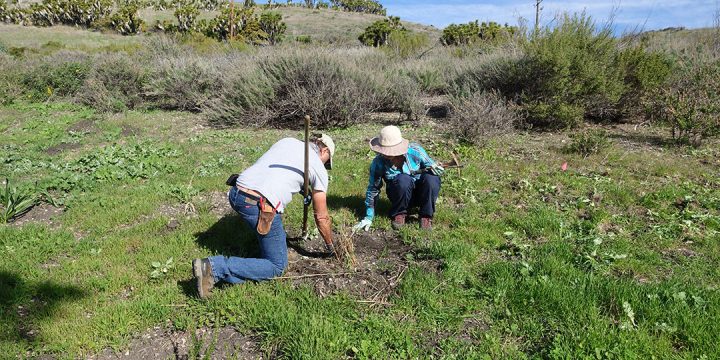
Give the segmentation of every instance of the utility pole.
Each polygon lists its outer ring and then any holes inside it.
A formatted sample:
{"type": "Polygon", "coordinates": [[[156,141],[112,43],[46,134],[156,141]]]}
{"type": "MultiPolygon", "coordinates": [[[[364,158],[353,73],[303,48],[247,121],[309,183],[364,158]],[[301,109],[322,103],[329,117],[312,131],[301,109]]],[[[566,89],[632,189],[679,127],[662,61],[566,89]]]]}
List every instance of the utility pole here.
{"type": "Polygon", "coordinates": [[[540,15],[542,9],[541,4],[543,0],[536,0],[536,4],[535,5],[536,9],[535,24],[535,30],[534,28],[535,33],[537,33],[539,29],[539,25],[540,15]]]}

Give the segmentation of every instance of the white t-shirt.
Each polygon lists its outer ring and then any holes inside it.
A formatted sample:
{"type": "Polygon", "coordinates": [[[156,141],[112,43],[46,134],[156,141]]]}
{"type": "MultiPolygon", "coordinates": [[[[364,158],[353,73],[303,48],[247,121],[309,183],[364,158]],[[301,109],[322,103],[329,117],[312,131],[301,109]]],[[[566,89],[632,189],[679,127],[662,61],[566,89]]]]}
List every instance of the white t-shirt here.
{"type": "MultiPolygon", "coordinates": [[[[291,200],[293,194],[300,192],[304,182],[304,142],[294,138],[284,138],[277,142],[251,166],[242,172],[237,180],[237,185],[257,191],[270,201],[278,212],[283,212],[284,208],[291,200]]],[[[311,190],[327,192],[329,182],[327,171],[319,156],[311,145],[309,156],[309,182],[311,190]]]]}

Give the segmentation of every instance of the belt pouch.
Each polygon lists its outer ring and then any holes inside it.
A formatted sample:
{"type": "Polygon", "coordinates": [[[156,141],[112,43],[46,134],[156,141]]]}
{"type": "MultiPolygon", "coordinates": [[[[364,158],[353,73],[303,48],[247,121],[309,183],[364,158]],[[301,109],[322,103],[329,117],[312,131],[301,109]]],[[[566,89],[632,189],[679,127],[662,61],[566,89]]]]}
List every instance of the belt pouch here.
{"type": "Polygon", "coordinates": [[[258,204],[260,212],[259,211],[258,221],[256,229],[260,235],[267,235],[269,232],[273,222],[275,215],[275,209],[267,203],[262,196],[258,204]]]}

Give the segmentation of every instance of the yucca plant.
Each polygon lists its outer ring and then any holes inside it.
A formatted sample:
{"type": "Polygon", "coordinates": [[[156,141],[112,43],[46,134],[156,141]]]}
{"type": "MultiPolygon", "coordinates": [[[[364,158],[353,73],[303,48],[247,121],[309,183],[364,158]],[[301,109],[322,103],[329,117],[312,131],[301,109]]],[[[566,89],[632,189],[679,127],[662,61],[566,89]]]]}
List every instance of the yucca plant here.
{"type": "Polygon", "coordinates": [[[0,223],[6,223],[17,216],[24,214],[26,212],[36,204],[36,198],[33,194],[26,190],[19,190],[14,187],[10,187],[9,183],[9,179],[6,178],[4,187],[0,191],[0,223]]]}

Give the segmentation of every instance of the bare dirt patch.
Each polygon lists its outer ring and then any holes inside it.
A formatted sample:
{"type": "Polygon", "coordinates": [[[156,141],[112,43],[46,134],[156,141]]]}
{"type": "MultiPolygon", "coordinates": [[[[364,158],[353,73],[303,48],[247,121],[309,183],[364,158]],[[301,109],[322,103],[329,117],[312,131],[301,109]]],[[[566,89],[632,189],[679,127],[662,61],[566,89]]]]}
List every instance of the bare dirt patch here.
{"type": "Polygon", "coordinates": [[[230,214],[234,212],[230,206],[228,200],[228,195],[227,191],[215,191],[203,196],[203,201],[205,201],[208,205],[210,213],[214,214],[220,217],[230,214]]]}
{"type": "Polygon", "coordinates": [[[353,267],[346,262],[335,259],[306,256],[324,252],[324,245],[321,240],[315,240],[304,243],[290,242],[289,265],[285,274],[282,278],[292,282],[294,286],[310,285],[319,296],[323,297],[342,292],[355,296],[362,302],[379,305],[389,305],[387,299],[393,294],[411,263],[435,272],[439,269],[439,261],[435,260],[415,261],[411,246],[403,243],[395,233],[387,231],[359,232],[352,237],[356,263],[353,267]]]}
{"type": "Polygon", "coordinates": [[[139,135],[141,132],[139,128],[130,125],[124,124],[121,127],[121,131],[120,135],[124,137],[130,137],[139,135]]]}
{"type": "Polygon", "coordinates": [[[64,212],[63,208],[53,206],[45,203],[40,204],[35,206],[26,213],[15,219],[10,223],[16,226],[22,226],[29,223],[45,224],[52,229],[58,229],[61,225],[56,219],[64,212]]]}
{"type": "Polygon", "coordinates": [[[61,143],[50,147],[45,150],[45,153],[49,155],[56,155],[65,151],[70,150],[74,150],[79,148],[82,146],[78,143],[61,143]]]}
{"type": "Polygon", "coordinates": [[[92,133],[97,131],[97,127],[95,125],[95,121],[93,120],[86,119],[78,122],[68,127],[67,131],[70,133],[74,132],[77,133],[92,133]]]}
{"type": "Polygon", "coordinates": [[[166,327],[157,326],[131,341],[127,347],[119,351],[107,349],[100,354],[88,359],[97,360],[126,359],[136,359],[153,360],[201,358],[218,359],[265,359],[270,357],[262,353],[258,344],[257,337],[240,333],[232,327],[227,327],[216,329],[201,328],[196,330],[194,334],[184,331],[176,331],[170,330],[166,327]]]}

